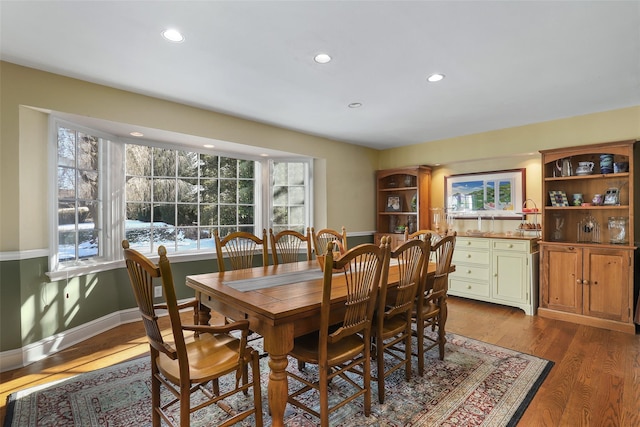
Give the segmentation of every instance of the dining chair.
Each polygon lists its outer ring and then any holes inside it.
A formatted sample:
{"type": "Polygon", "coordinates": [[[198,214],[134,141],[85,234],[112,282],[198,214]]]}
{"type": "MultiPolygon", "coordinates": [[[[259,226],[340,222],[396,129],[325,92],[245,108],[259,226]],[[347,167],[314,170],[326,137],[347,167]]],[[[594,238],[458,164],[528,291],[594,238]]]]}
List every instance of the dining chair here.
{"type": "Polygon", "coordinates": [[[232,270],[236,270],[250,268],[254,267],[253,262],[254,256],[259,249],[262,251],[262,266],[268,265],[268,246],[266,229],[263,229],[262,238],[260,238],[251,233],[241,231],[233,232],[221,239],[219,235],[218,230],[214,230],[214,236],[215,240],[218,265],[218,271],[222,272],[226,271],[224,259],[225,252],[228,257],[230,264],[232,270]]]}
{"type": "MultiPolygon", "coordinates": [[[[315,254],[316,256],[320,255],[321,256],[326,254],[327,242],[337,241],[341,245],[340,252],[344,252],[348,249],[347,242],[346,228],[343,225],[341,232],[331,229],[322,229],[316,232],[314,228],[311,228],[311,232],[315,254]]],[[[339,250],[334,247],[334,251],[339,250]]]]}
{"type": "Polygon", "coordinates": [[[318,375],[307,377],[290,369],[286,374],[302,385],[296,389],[295,382],[290,385],[289,403],[320,419],[320,426],[329,427],[329,414],[347,404],[360,396],[364,397],[364,414],[369,417],[371,410],[371,362],[370,357],[372,320],[379,286],[387,278],[389,265],[389,247],[386,235],[379,246],[372,244],[364,244],[356,246],[337,259],[333,258],[333,242],[328,242],[323,278],[323,285],[319,331],[295,338],[293,347],[289,355],[308,364],[318,365],[318,375]],[[353,390],[353,394],[346,396],[341,393],[338,403],[329,407],[329,383],[337,381],[337,377],[341,378],[347,386],[353,390]],[[344,294],[344,309],[338,312],[344,312],[340,320],[334,318],[336,308],[332,306],[332,292],[336,287],[336,281],[347,286],[338,286],[344,294]],[[314,403],[306,402],[302,396],[313,390],[319,392],[319,410],[313,409],[314,403]],[[362,375],[363,379],[360,385],[352,375],[362,375]],[[343,273],[333,274],[335,268],[344,269],[343,273]]]}
{"type": "Polygon", "coordinates": [[[304,248],[306,251],[307,261],[311,261],[311,253],[312,247],[310,230],[307,226],[306,235],[294,230],[283,230],[274,235],[272,229],[269,229],[269,239],[271,244],[272,252],[273,264],[278,265],[281,263],[290,263],[299,261],[300,251],[304,248]]]}
{"type": "MultiPolygon", "coordinates": [[[[430,278],[421,280],[421,285],[418,290],[416,303],[412,312],[412,320],[417,325],[414,332],[417,338],[417,353],[413,353],[418,357],[418,370],[420,376],[424,374],[424,354],[435,346],[439,347],[439,359],[444,360],[446,338],[445,333],[445,326],[447,318],[447,303],[448,277],[455,245],[456,233],[444,237],[431,247],[431,252],[437,254],[436,271],[430,278]],[[433,332],[437,329],[437,335],[433,337],[425,332],[429,326],[433,332]],[[425,339],[431,342],[425,347],[425,339]]],[[[427,277],[425,268],[425,278],[427,277]]]]}
{"type": "Polygon", "coordinates": [[[412,332],[412,320],[411,313],[415,303],[420,282],[424,276],[425,264],[429,258],[430,245],[429,241],[414,239],[403,242],[398,248],[390,252],[390,259],[397,261],[399,278],[397,286],[390,290],[386,281],[381,284],[376,311],[374,317],[374,324],[372,336],[373,347],[377,363],[377,375],[374,379],[378,381],[378,399],[380,403],[384,403],[385,395],[385,378],[398,369],[404,368],[407,382],[411,379],[412,363],[412,352],[411,348],[412,332]]]}
{"type": "Polygon", "coordinates": [[[429,257],[430,245],[429,241],[415,239],[406,241],[390,253],[390,259],[397,260],[399,278],[397,286],[390,291],[386,282],[381,284],[376,311],[374,317],[374,326],[372,335],[377,365],[377,375],[374,379],[378,381],[378,399],[380,403],[384,403],[385,395],[385,378],[398,369],[404,368],[406,381],[411,380],[412,360],[411,342],[412,338],[412,320],[411,313],[414,306],[420,282],[424,276],[425,265],[429,257]],[[385,360],[388,367],[385,370],[385,360]]]}
{"type": "Polygon", "coordinates": [[[171,426],[186,427],[190,425],[190,414],[207,406],[215,404],[230,415],[220,426],[230,426],[254,414],[256,427],[263,424],[258,352],[246,345],[250,322],[243,320],[220,326],[197,325],[197,314],[194,318],[194,325],[183,325],[179,311],[192,306],[197,309],[197,301],[193,300],[183,304],[177,303],[171,267],[164,246],[158,247],[159,261],[157,266],[145,256],[130,248],[128,240],[124,240],[122,244],[126,266],[135,297],[143,322],[150,347],[151,371],[152,426],[159,427],[162,420],[171,426]],[[249,389],[253,390],[253,403],[244,405],[244,411],[231,410],[224,400],[241,392],[247,396],[249,389]],[[165,340],[158,321],[159,311],[168,311],[171,327],[171,339],[165,340]],[[160,280],[163,288],[164,303],[154,303],[154,280],[160,280]],[[162,385],[173,395],[170,401],[161,402],[161,389],[162,385]],[[179,423],[175,423],[169,410],[179,407],[179,423]],[[191,394],[200,391],[196,405],[192,406],[191,394]],[[231,377],[221,388],[219,378],[231,377]],[[251,365],[252,378],[248,377],[248,365],[251,365]],[[239,331],[239,339],[229,333],[239,331]]]}

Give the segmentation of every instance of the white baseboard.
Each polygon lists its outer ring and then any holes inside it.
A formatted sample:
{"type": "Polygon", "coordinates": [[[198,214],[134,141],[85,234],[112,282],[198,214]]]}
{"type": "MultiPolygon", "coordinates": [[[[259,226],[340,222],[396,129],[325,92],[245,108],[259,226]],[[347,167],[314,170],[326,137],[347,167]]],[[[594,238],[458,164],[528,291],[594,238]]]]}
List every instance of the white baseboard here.
{"type": "Polygon", "coordinates": [[[120,325],[140,320],[140,315],[137,308],[130,309],[112,313],[103,317],[31,344],[26,345],[20,349],[12,350],[0,353],[0,372],[20,368],[47,357],[69,347],[108,330],[120,325]]]}
{"type": "Polygon", "coordinates": [[[23,367],[54,354],[115,327],[128,323],[141,320],[139,309],[135,307],[130,309],[119,311],[55,335],[25,346],[19,349],[11,350],[0,353],[0,372],[3,372],[23,367]]]}

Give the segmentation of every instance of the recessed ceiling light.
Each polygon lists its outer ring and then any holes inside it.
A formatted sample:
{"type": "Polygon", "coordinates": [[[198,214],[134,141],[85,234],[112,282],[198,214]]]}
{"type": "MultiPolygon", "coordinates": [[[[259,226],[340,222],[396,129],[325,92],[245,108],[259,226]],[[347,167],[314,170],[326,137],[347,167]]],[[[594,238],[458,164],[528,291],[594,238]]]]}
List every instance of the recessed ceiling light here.
{"type": "Polygon", "coordinates": [[[260,154],[261,157],[268,157],[269,155],[265,153],[260,154]]]}
{"type": "Polygon", "coordinates": [[[319,53],[321,54],[317,54],[314,58],[314,61],[318,63],[323,64],[330,62],[332,58],[327,54],[323,53],[319,53]]]}
{"type": "Polygon", "coordinates": [[[442,80],[445,76],[444,74],[436,73],[431,75],[426,79],[430,82],[437,82],[442,80]]]}
{"type": "Polygon", "coordinates": [[[348,107],[351,108],[360,108],[362,105],[362,103],[358,102],[355,102],[348,104],[348,107]]]}
{"type": "Polygon", "coordinates": [[[206,148],[215,148],[215,146],[211,144],[204,144],[203,147],[206,148]]]}
{"type": "Polygon", "coordinates": [[[186,39],[185,38],[178,30],[172,29],[167,29],[162,32],[162,36],[166,39],[170,41],[180,43],[178,42],[182,42],[186,39]]]}
{"type": "Polygon", "coordinates": [[[129,135],[136,137],[140,137],[144,136],[144,134],[140,132],[134,131],[129,133],[131,134],[129,135]]]}

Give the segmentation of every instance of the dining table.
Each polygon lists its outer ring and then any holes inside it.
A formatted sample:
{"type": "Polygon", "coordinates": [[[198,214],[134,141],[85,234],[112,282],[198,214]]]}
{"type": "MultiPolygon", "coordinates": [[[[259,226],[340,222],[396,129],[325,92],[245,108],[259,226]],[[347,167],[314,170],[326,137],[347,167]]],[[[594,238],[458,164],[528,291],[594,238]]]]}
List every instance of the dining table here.
{"type": "MultiPolygon", "coordinates": [[[[251,268],[186,276],[186,285],[194,290],[201,307],[201,322],[208,322],[211,310],[233,320],[249,319],[250,329],[263,337],[264,350],[269,356],[268,402],[273,427],[284,427],[284,417],[288,394],[288,383],[286,371],[288,364],[288,353],[293,349],[294,338],[318,330],[320,322],[320,309],[322,301],[323,273],[315,260],[251,268]]],[[[336,273],[332,280],[331,315],[339,322],[344,312],[344,301],[346,297],[346,287],[344,274],[336,273]]],[[[392,286],[400,281],[397,265],[390,264],[387,285],[392,286]]],[[[430,263],[427,275],[433,275],[435,271],[435,263],[430,263]]]]}

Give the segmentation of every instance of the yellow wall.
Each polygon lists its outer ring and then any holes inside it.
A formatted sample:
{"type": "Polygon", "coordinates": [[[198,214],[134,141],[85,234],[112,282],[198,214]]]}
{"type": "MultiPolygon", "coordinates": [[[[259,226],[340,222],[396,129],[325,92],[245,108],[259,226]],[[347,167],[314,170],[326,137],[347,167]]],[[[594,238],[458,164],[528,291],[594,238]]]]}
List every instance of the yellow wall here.
{"type": "Polygon", "coordinates": [[[526,168],[526,195],[541,206],[540,174],[538,150],[543,149],[619,140],[640,138],[640,106],[482,133],[381,151],[307,135],[221,114],[39,71],[0,61],[0,252],[42,249],[48,247],[47,192],[47,115],[25,107],[35,107],[205,137],[300,154],[314,157],[315,175],[314,225],[338,228],[343,225],[351,232],[365,232],[375,230],[374,202],[375,198],[374,170],[421,164],[435,165],[432,184],[432,206],[443,206],[444,177],[451,174],[520,168],[526,168]]]}
{"type": "Polygon", "coordinates": [[[349,232],[370,231],[375,227],[373,210],[375,195],[374,172],[378,165],[378,152],[371,149],[308,135],[158,99],[153,98],[19,66],[0,61],[0,143],[0,252],[48,248],[47,139],[47,115],[27,107],[58,111],[136,125],[288,152],[314,157],[314,181],[315,187],[314,214],[316,226],[338,228],[344,225],[349,232]]]}
{"type": "MultiPolygon", "coordinates": [[[[547,200],[542,200],[540,156],[538,150],[631,139],[640,139],[640,106],[505,129],[418,144],[380,152],[380,169],[399,167],[409,164],[417,164],[440,165],[433,168],[432,179],[431,207],[444,207],[444,176],[466,173],[522,168],[526,168],[526,197],[532,199],[539,208],[547,200]]],[[[520,221],[495,221],[495,231],[507,231],[516,227],[520,221]]],[[[475,224],[471,221],[461,221],[457,226],[458,230],[476,229],[475,224]]]]}

